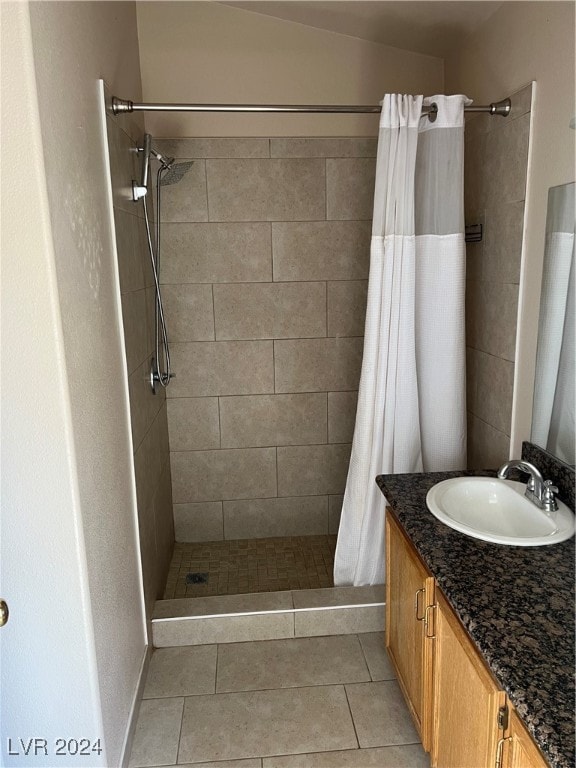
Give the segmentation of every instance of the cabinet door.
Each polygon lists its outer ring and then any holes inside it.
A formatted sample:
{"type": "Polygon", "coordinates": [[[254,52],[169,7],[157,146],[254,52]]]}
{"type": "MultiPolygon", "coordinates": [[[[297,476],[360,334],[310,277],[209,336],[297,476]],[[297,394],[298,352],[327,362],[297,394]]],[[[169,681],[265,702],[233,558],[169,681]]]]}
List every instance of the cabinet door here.
{"type": "Polygon", "coordinates": [[[432,730],[432,768],[489,768],[495,764],[498,741],[503,734],[498,725],[498,709],[505,704],[505,694],[499,690],[446,601],[437,588],[434,628],[436,639],[434,663],[434,710],[432,730]]]}
{"type": "Polygon", "coordinates": [[[434,581],[395,522],[388,509],[386,519],[386,644],[388,652],[397,674],[398,680],[414,720],[425,750],[430,751],[430,741],[432,666],[432,640],[426,640],[425,623],[426,607],[433,603],[434,581]]]}
{"type": "Polygon", "coordinates": [[[548,764],[544,758],[523,724],[514,710],[512,709],[510,713],[509,732],[509,737],[505,746],[505,754],[504,765],[508,768],[547,768],[548,764]]]}

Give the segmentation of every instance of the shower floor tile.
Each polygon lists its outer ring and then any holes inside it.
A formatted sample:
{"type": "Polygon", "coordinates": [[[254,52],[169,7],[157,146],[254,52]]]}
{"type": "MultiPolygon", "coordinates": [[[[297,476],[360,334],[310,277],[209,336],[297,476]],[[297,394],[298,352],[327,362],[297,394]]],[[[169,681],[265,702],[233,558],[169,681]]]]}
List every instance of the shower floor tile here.
{"type": "Polygon", "coordinates": [[[333,567],[337,535],[319,535],[313,536],[267,538],[191,543],[176,543],[170,567],[163,599],[209,596],[333,587],[333,567]],[[207,583],[187,583],[187,578],[190,573],[207,575],[207,583]]]}

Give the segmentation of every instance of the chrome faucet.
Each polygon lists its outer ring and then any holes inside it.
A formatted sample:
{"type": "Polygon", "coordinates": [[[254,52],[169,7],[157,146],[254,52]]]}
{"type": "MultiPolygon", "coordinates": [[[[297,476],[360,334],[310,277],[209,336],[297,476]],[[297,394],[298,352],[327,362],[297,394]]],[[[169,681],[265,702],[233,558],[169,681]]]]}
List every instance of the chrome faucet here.
{"type": "Polygon", "coordinates": [[[522,460],[512,460],[501,466],[497,473],[498,479],[506,479],[510,470],[515,469],[522,471],[530,476],[526,487],[525,496],[539,508],[548,513],[556,511],[558,508],[555,497],[555,493],[558,493],[558,489],[551,480],[544,480],[540,471],[532,463],[522,460]]]}

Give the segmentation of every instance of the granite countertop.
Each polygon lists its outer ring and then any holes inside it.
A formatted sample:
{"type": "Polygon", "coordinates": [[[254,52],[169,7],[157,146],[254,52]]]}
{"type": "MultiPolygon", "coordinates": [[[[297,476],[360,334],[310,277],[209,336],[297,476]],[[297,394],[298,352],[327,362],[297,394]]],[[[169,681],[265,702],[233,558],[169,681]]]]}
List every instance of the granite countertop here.
{"type": "Polygon", "coordinates": [[[466,475],[495,476],[494,472],[444,472],[377,476],[376,481],[405,531],[410,538],[474,643],[553,768],[573,768],[575,751],[574,618],[574,538],[560,544],[540,547],[510,547],[477,540],[453,530],[436,519],[427,509],[425,499],[429,489],[441,480],[466,475]]]}

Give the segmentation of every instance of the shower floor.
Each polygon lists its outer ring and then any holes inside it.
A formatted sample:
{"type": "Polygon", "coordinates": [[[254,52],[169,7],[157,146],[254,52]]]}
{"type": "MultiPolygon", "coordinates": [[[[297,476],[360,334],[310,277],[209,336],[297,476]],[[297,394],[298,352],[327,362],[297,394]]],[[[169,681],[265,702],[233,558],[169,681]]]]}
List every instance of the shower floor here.
{"type": "Polygon", "coordinates": [[[252,539],[192,543],[176,543],[168,575],[164,599],[197,597],[333,587],[333,567],[337,535],[310,536],[252,539]],[[207,575],[207,583],[186,583],[190,573],[207,575]]]}

